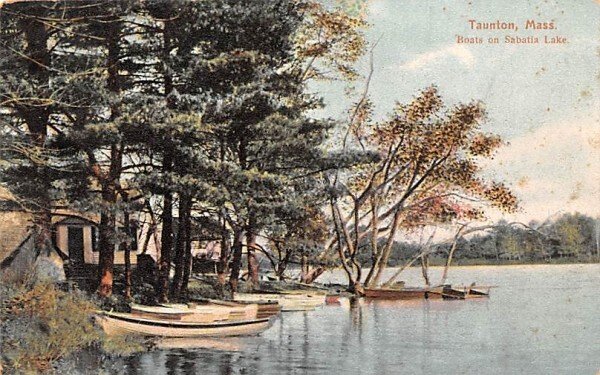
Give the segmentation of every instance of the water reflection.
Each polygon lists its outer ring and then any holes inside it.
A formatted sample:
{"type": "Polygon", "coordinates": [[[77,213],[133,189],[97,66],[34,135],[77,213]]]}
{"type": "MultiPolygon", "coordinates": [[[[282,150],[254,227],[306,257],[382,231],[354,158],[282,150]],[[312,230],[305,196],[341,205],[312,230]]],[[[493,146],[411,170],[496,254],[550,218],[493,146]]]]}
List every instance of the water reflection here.
{"type": "Polygon", "coordinates": [[[155,346],[159,349],[210,349],[226,351],[239,351],[243,350],[242,343],[236,338],[224,338],[216,339],[204,338],[200,339],[196,338],[169,338],[155,341],[155,346]]]}
{"type": "MultiPolygon", "coordinates": [[[[596,373],[600,366],[600,323],[597,313],[600,309],[600,265],[578,266],[576,273],[569,267],[563,269],[489,267],[484,281],[500,285],[489,299],[462,301],[424,300],[404,301],[342,300],[340,305],[329,305],[315,311],[284,314],[271,329],[257,337],[205,340],[188,343],[166,343],[163,349],[123,359],[119,366],[126,371],[106,371],[110,373],[143,374],[319,374],[344,373],[348,374],[395,373],[423,374],[458,373],[498,374],[516,373],[537,374],[563,374],[596,373]],[[565,285],[578,285],[578,289],[560,287],[565,285]]],[[[482,267],[462,270],[463,283],[481,276],[482,267]]]]}
{"type": "Polygon", "coordinates": [[[363,302],[362,304],[363,299],[352,297],[348,299],[349,301],[349,309],[352,326],[352,328],[360,334],[363,323],[363,302]]]}

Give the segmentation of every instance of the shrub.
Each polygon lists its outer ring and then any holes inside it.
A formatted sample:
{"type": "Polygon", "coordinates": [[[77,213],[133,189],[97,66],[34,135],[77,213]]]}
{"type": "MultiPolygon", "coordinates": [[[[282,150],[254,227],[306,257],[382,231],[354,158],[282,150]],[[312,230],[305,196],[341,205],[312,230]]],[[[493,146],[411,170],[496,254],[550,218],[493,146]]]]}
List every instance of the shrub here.
{"type": "Polygon", "coordinates": [[[6,368],[19,372],[43,372],[49,370],[55,361],[77,351],[103,341],[103,334],[93,325],[92,316],[96,308],[95,304],[81,292],[76,290],[68,292],[60,290],[52,284],[21,285],[3,284],[0,288],[0,346],[1,360],[6,368]]]}

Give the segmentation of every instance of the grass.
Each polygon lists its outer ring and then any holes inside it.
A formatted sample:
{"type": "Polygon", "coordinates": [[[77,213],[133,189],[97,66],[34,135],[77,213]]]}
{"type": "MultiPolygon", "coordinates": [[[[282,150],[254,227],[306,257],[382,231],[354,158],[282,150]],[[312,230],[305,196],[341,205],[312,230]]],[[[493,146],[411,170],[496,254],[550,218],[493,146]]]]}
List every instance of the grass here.
{"type": "Polygon", "coordinates": [[[138,341],[127,338],[116,338],[108,337],[93,323],[93,314],[98,308],[97,301],[79,290],[64,291],[52,283],[32,283],[28,281],[2,280],[0,287],[0,365],[8,373],[52,373],[59,360],[70,357],[82,350],[91,350],[108,356],[125,355],[144,349],[143,345],[138,341]]]}

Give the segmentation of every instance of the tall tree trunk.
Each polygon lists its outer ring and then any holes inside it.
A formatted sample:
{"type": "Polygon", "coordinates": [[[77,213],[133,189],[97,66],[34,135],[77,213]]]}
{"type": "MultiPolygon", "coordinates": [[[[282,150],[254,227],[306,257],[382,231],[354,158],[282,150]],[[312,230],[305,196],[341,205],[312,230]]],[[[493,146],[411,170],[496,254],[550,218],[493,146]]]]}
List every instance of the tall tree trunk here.
{"type": "Polygon", "coordinates": [[[305,253],[304,252],[301,256],[301,279],[303,283],[309,272],[308,257],[309,256],[305,253]]]}
{"type": "Polygon", "coordinates": [[[303,283],[310,284],[314,282],[317,278],[325,272],[325,268],[321,266],[318,266],[309,271],[305,274],[301,280],[303,283]]]}
{"type": "MultiPolygon", "coordinates": [[[[159,272],[157,287],[157,295],[159,302],[167,302],[169,290],[169,275],[171,266],[173,243],[173,218],[172,214],[173,206],[173,194],[167,186],[167,190],[163,195],[163,203],[161,239],[161,250],[159,272]]],[[[172,35],[171,31],[172,25],[172,20],[165,20],[162,32],[163,39],[162,58],[163,62],[162,71],[164,88],[164,92],[167,108],[173,108],[174,104],[169,96],[173,90],[173,81],[168,64],[172,47],[172,35]]],[[[173,166],[174,156],[172,151],[168,144],[164,144],[162,170],[163,174],[167,175],[172,172],[173,166]]]]}
{"type": "MultiPolygon", "coordinates": [[[[370,287],[378,284],[388,263],[391,252],[392,251],[396,233],[399,225],[401,213],[402,212],[399,208],[394,215],[391,225],[390,232],[386,244],[381,252],[378,257],[376,264],[374,264],[372,269],[367,278],[366,284],[370,287]]],[[[375,227],[374,230],[378,230],[375,227]]]]}
{"type": "Polygon", "coordinates": [[[348,259],[345,252],[346,248],[348,248],[348,254],[354,252],[349,249],[351,245],[349,238],[348,232],[345,227],[345,224],[341,218],[340,212],[335,201],[331,200],[330,202],[330,206],[334,224],[335,233],[337,240],[337,244],[338,254],[341,261],[342,267],[347,276],[348,282],[348,290],[353,293],[356,289],[355,286],[360,281],[356,279],[353,273],[353,269],[348,264],[348,259]],[[344,241],[342,241],[342,236],[344,236],[344,241]]]}
{"type": "Polygon", "coordinates": [[[104,208],[102,212],[99,227],[99,256],[98,285],[97,292],[100,297],[107,297],[112,294],[113,280],[114,251],[115,249],[115,215],[112,207],[116,202],[114,190],[111,186],[105,185],[102,189],[102,195],[103,201],[110,205],[108,208],[104,208]]]}
{"type": "Polygon", "coordinates": [[[189,227],[190,217],[190,199],[182,194],[179,201],[179,218],[177,236],[174,256],[175,272],[171,287],[171,296],[176,300],[180,298],[183,283],[184,273],[184,269],[187,263],[186,260],[186,242],[189,237],[187,231],[189,227]]]}
{"type": "Polygon", "coordinates": [[[429,255],[424,255],[420,258],[421,262],[422,277],[424,278],[425,284],[428,288],[430,286],[430,282],[428,270],[429,264],[429,255]]]}
{"type": "Polygon", "coordinates": [[[243,236],[243,231],[240,229],[234,229],[234,236],[232,248],[232,258],[231,273],[229,282],[231,287],[232,293],[237,291],[238,283],[240,274],[242,258],[243,236]]]}
{"type": "Polygon", "coordinates": [[[378,237],[379,222],[378,197],[371,197],[371,212],[372,216],[370,225],[371,229],[370,237],[371,251],[371,256],[372,264],[370,269],[365,280],[365,285],[369,287],[373,286],[373,279],[375,272],[378,268],[383,254],[383,250],[379,248],[378,237]]]}
{"type": "MultiPolygon", "coordinates": [[[[48,87],[50,82],[50,74],[49,67],[51,63],[51,57],[48,48],[48,33],[47,26],[32,15],[32,17],[21,21],[20,27],[24,32],[27,45],[24,52],[27,56],[28,80],[34,80],[40,88],[48,87]]],[[[16,109],[27,125],[30,138],[34,146],[40,150],[45,147],[50,109],[44,102],[44,97],[51,94],[47,92],[39,94],[39,101],[30,99],[31,105],[20,106],[16,109]]],[[[52,227],[51,198],[49,194],[50,186],[48,181],[47,186],[40,189],[36,202],[36,211],[33,216],[33,222],[35,229],[35,246],[37,251],[47,250],[52,238],[52,227]]]]}
{"type": "Polygon", "coordinates": [[[221,237],[221,250],[218,263],[217,268],[218,281],[221,286],[225,285],[227,275],[229,272],[230,243],[229,234],[225,226],[225,221],[223,220],[222,230],[221,237]]]}
{"type": "Polygon", "coordinates": [[[446,263],[440,280],[440,285],[442,285],[446,283],[449,269],[451,265],[452,259],[455,251],[457,247],[458,239],[458,235],[454,240],[450,249],[446,263]]]}
{"type": "MultiPolygon", "coordinates": [[[[217,267],[218,281],[222,290],[225,284],[227,275],[229,271],[230,243],[230,235],[226,225],[226,214],[223,208],[219,215],[221,226],[221,250],[217,267]]],[[[220,141],[220,154],[219,156],[222,170],[224,173],[224,163],[226,159],[225,145],[223,140],[220,141]]]]}
{"type": "Polygon", "coordinates": [[[122,150],[118,150],[116,145],[112,144],[110,153],[111,157],[108,175],[102,185],[102,201],[106,205],[102,210],[101,215],[99,243],[99,266],[98,273],[99,283],[97,291],[99,296],[104,297],[109,297],[112,293],[114,265],[115,240],[116,236],[115,229],[116,225],[115,210],[117,198],[117,190],[116,185],[118,181],[119,172],[121,168],[122,156],[122,150]]]}
{"type": "Polygon", "coordinates": [[[248,225],[246,235],[246,240],[248,271],[248,281],[252,289],[258,288],[259,282],[259,276],[258,263],[256,253],[256,225],[255,227],[256,220],[254,214],[251,214],[248,225]]]}
{"type": "MultiPolygon", "coordinates": [[[[99,283],[97,291],[101,297],[106,297],[112,295],[114,264],[115,238],[115,230],[116,222],[114,210],[117,198],[117,187],[119,181],[122,164],[123,144],[118,148],[116,143],[112,143],[110,153],[110,164],[108,173],[104,175],[98,170],[96,172],[97,177],[101,180],[102,190],[102,198],[104,205],[101,215],[99,243],[100,250],[99,257],[99,266],[98,273],[99,283]]],[[[116,95],[119,91],[118,74],[120,28],[120,24],[114,19],[108,25],[109,30],[107,42],[108,55],[106,64],[108,73],[107,88],[116,95]]],[[[111,111],[110,120],[113,121],[119,116],[119,109],[117,104],[111,106],[111,111]]],[[[99,168],[99,166],[94,162],[94,167],[99,168]]]]}
{"type": "MultiPolygon", "coordinates": [[[[160,302],[168,302],[169,280],[169,276],[171,265],[171,253],[173,245],[173,221],[172,212],[173,208],[172,195],[170,192],[166,192],[163,196],[163,211],[161,215],[162,226],[161,231],[161,242],[159,268],[159,273],[157,285],[157,297],[160,302]]],[[[166,159],[163,163],[167,163],[166,159]]]]}
{"type": "MultiPolygon", "coordinates": [[[[131,299],[131,253],[132,233],[132,229],[130,221],[129,209],[125,208],[123,220],[125,229],[126,239],[124,243],[125,277],[125,288],[124,295],[126,299],[131,299]]],[[[123,197],[124,200],[127,201],[127,197],[123,197]]]]}
{"type": "MultiPolygon", "coordinates": [[[[285,256],[281,257],[281,255],[283,248],[278,247],[278,262],[276,267],[274,267],[276,275],[280,281],[285,281],[285,276],[284,274],[290,261],[291,256],[293,252],[288,248],[285,252],[285,256]]],[[[305,253],[302,256],[302,262],[307,264],[307,259],[305,263],[305,253]]],[[[304,264],[301,269],[303,275],[304,271],[304,264]]]]}
{"type": "Polygon", "coordinates": [[[181,291],[181,295],[187,295],[188,289],[189,280],[191,275],[192,267],[192,258],[191,235],[191,199],[188,206],[190,210],[188,214],[188,219],[186,222],[186,228],[185,232],[186,234],[185,238],[184,267],[183,277],[181,291]]]}

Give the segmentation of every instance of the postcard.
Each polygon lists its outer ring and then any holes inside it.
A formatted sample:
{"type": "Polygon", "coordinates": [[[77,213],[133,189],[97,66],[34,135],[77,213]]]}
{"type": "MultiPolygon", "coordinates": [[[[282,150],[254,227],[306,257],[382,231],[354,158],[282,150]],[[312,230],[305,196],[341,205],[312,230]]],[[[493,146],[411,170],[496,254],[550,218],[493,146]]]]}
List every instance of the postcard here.
{"type": "Polygon", "coordinates": [[[434,0],[0,0],[0,373],[239,374],[600,374],[600,84],[600,1],[434,0]]]}

